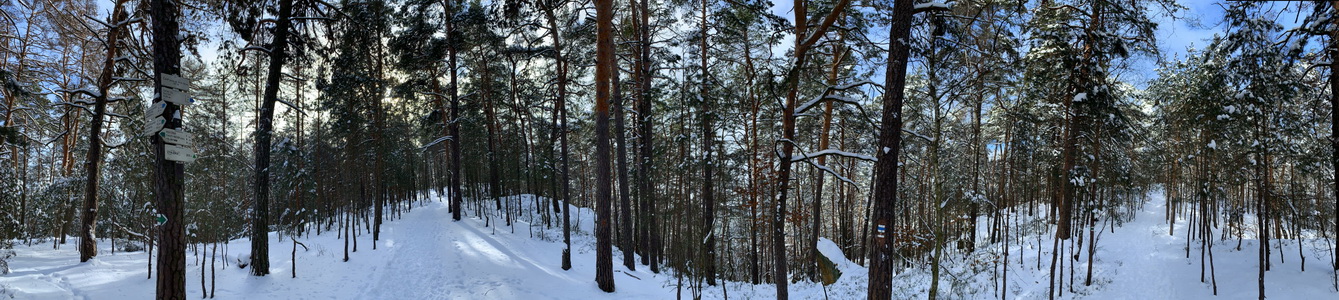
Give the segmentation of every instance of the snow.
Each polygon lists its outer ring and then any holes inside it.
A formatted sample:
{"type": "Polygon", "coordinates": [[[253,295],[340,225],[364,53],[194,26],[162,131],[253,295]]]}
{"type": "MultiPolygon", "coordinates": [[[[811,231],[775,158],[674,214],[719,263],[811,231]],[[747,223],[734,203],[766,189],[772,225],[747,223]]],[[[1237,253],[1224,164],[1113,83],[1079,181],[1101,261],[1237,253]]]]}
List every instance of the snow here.
{"type": "Polygon", "coordinates": [[[855,105],[859,105],[859,103],[856,99],[840,95],[833,94],[829,94],[823,96],[812,99],[802,104],[796,108],[795,112],[798,116],[798,114],[804,112],[825,100],[831,100],[855,105]]]}
{"type": "MultiPolygon", "coordinates": [[[[289,236],[270,233],[271,276],[255,277],[234,263],[249,253],[249,240],[239,239],[221,246],[217,272],[217,297],[225,299],[675,299],[677,283],[671,269],[656,275],[640,264],[635,272],[621,267],[621,251],[614,250],[616,293],[601,293],[594,283],[593,212],[573,206],[573,269],[560,269],[561,231],[530,222],[539,216],[523,212],[513,227],[499,226],[485,227],[482,219],[468,217],[461,221],[452,221],[442,197],[431,197],[397,219],[389,219],[382,227],[382,239],[372,251],[370,235],[359,235],[359,251],[350,253],[350,261],[342,262],[343,242],[330,233],[297,238],[311,249],[297,251],[297,278],[290,278],[292,243],[289,236]]],[[[1091,287],[1082,285],[1088,259],[1087,250],[1071,261],[1075,272],[1072,291],[1068,275],[1060,299],[1253,299],[1257,297],[1256,252],[1252,215],[1246,214],[1246,236],[1239,251],[1235,240],[1219,241],[1213,249],[1219,296],[1213,297],[1211,284],[1199,282],[1198,240],[1190,245],[1191,258],[1186,259],[1186,219],[1177,218],[1172,236],[1165,218],[1166,202],[1161,191],[1153,191],[1143,205],[1122,215],[1131,218],[1112,232],[1108,223],[1099,226],[1091,287]]],[[[153,296],[156,279],[146,279],[147,257],[144,251],[112,253],[108,242],[100,241],[101,255],[87,263],[78,263],[77,240],[53,250],[51,242],[16,247],[17,256],[8,261],[13,273],[0,277],[0,299],[147,299],[153,296]]],[[[1044,213],[1028,217],[1025,211],[1002,211],[1015,230],[1001,243],[987,244],[988,234],[978,234],[978,251],[968,255],[946,257],[939,280],[943,297],[958,299],[1000,299],[1000,283],[1007,284],[1007,299],[1045,299],[1047,294],[1052,230],[1044,213]],[[999,276],[1001,269],[1008,272],[1007,280],[999,276]]],[[[1325,244],[1330,241],[1311,232],[1302,240],[1275,240],[1272,270],[1266,273],[1267,295],[1273,299],[1336,299],[1325,244]],[[1297,255],[1306,255],[1311,268],[1301,272],[1297,255]]],[[[818,239],[817,249],[836,264],[842,275],[834,284],[825,287],[805,280],[789,286],[793,299],[863,299],[869,270],[847,259],[839,246],[826,238],[818,239]]],[[[930,285],[929,265],[915,264],[894,274],[894,299],[923,298],[930,285]]],[[[704,288],[702,299],[723,299],[723,288],[735,299],[775,299],[773,286],[726,282],[720,286],[704,288]]],[[[213,268],[189,250],[187,254],[187,298],[201,298],[200,276],[213,268]]],[[[524,208],[549,199],[529,195],[505,197],[524,208]]],[[[979,232],[988,233],[992,219],[982,216],[975,227],[979,232]]],[[[1212,235],[1220,236],[1221,225],[1212,235]]]]}
{"type": "Polygon", "coordinates": [[[1085,101],[1088,97],[1087,93],[1077,93],[1073,98],[1073,102],[1081,102],[1085,101]]]}
{"type": "Polygon", "coordinates": [[[915,10],[932,9],[930,8],[943,9],[948,9],[951,7],[946,3],[941,0],[932,0],[932,1],[925,3],[916,4],[914,7],[915,10]]]}
{"type": "Polygon", "coordinates": [[[1216,140],[1211,140],[1207,146],[1211,149],[1218,149],[1216,142],[1216,140]]]}
{"type": "Polygon", "coordinates": [[[791,161],[794,162],[827,155],[835,155],[860,159],[870,161],[877,161],[877,158],[873,157],[873,156],[834,149],[827,149],[819,151],[801,155],[792,156],[791,161]]]}

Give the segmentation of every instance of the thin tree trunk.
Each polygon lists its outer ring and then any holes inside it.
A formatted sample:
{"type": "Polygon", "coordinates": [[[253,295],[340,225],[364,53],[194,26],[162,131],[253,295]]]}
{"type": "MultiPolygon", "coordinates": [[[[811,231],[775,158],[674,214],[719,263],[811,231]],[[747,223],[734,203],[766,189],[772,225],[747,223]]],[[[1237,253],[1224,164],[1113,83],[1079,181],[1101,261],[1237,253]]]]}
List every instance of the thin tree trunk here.
{"type": "MultiPolygon", "coordinates": [[[[816,172],[813,195],[812,218],[814,222],[811,224],[810,233],[812,238],[806,246],[807,256],[805,267],[811,279],[816,282],[821,282],[819,266],[819,252],[816,245],[820,236],[822,215],[822,198],[826,174],[822,172],[816,172]]],[[[830,149],[830,136],[833,106],[832,102],[825,102],[821,123],[821,130],[819,134],[819,140],[818,151],[830,149]]],[[[844,57],[843,42],[840,37],[838,42],[833,44],[833,56],[826,81],[829,86],[837,86],[837,78],[840,64],[844,57]]],[[[820,156],[816,158],[818,165],[826,167],[826,156],[820,156]]]]}
{"type": "Polygon", "coordinates": [[[649,264],[652,273],[659,273],[659,265],[661,245],[656,205],[656,192],[652,183],[654,176],[654,164],[652,159],[655,155],[653,146],[654,136],[651,125],[652,119],[652,109],[650,91],[652,79],[650,58],[651,40],[648,21],[650,14],[648,0],[640,0],[639,7],[640,14],[639,31],[638,77],[639,81],[638,118],[640,137],[640,165],[639,194],[642,200],[643,238],[642,248],[644,249],[642,264],[649,264]]]}
{"type": "MultiPolygon", "coordinates": [[[[383,99],[381,95],[383,88],[382,80],[385,75],[383,67],[384,61],[381,54],[384,53],[382,44],[378,42],[376,46],[376,54],[372,56],[375,60],[375,73],[376,93],[373,103],[373,117],[374,125],[372,129],[372,143],[371,147],[374,164],[372,171],[373,214],[372,249],[376,250],[380,235],[380,230],[383,219],[384,210],[387,200],[387,185],[384,178],[384,158],[387,154],[384,150],[383,133],[385,129],[383,99]]],[[[376,37],[378,41],[382,39],[382,33],[379,29],[376,37]]]]}
{"type": "MultiPolygon", "coordinates": [[[[1332,18],[1331,20],[1333,29],[1330,33],[1330,44],[1328,53],[1330,58],[1330,74],[1329,79],[1331,95],[1331,130],[1332,134],[1331,138],[1333,153],[1339,153],[1339,136],[1335,135],[1339,132],[1339,113],[1332,113],[1339,110],[1339,72],[1336,67],[1336,62],[1339,61],[1339,18],[1332,18]]],[[[1332,155],[1331,161],[1332,169],[1336,172],[1334,185],[1335,197],[1334,201],[1335,221],[1334,249],[1338,249],[1331,252],[1334,254],[1333,266],[1336,271],[1339,271],[1339,155],[1332,155]]],[[[1339,1],[1330,1],[1331,8],[1335,13],[1339,14],[1339,1]]]]}
{"type": "MultiPolygon", "coordinates": [[[[450,118],[448,122],[452,141],[450,145],[451,150],[451,175],[450,208],[453,221],[460,221],[462,217],[462,206],[463,198],[461,186],[462,177],[461,156],[461,150],[463,146],[459,128],[459,120],[460,110],[459,106],[457,58],[458,50],[453,46],[448,47],[448,66],[451,83],[448,88],[451,100],[451,107],[450,118]]],[[[448,13],[455,13],[453,4],[456,0],[443,0],[443,5],[448,13]]],[[[451,39],[454,25],[454,21],[447,21],[445,26],[447,39],[451,39]]]]}
{"type": "Polygon", "coordinates": [[[563,217],[563,228],[564,242],[566,246],[562,254],[562,268],[568,271],[571,267],[570,209],[570,192],[568,159],[569,155],[567,137],[566,84],[567,79],[566,66],[562,53],[561,35],[556,24],[557,19],[554,14],[555,7],[546,7],[544,12],[547,17],[550,32],[554,45],[554,53],[557,71],[557,109],[559,113],[559,118],[556,122],[559,128],[561,171],[562,193],[563,205],[562,209],[563,217]]]}
{"type": "Polygon", "coordinates": [[[615,137],[617,144],[616,154],[617,158],[619,196],[620,208],[620,237],[623,256],[623,265],[630,270],[635,270],[634,247],[632,234],[631,201],[629,194],[627,160],[626,153],[627,149],[625,133],[625,119],[624,100],[621,90],[621,86],[618,73],[619,69],[615,67],[611,69],[613,85],[613,113],[615,128],[615,137]]]}
{"type": "Polygon", "coordinates": [[[262,105],[255,135],[255,182],[253,198],[254,204],[252,219],[251,252],[251,274],[255,276],[264,276],[269,274],[268,239],[270,172],[269,168],[274,109],[282,77],[283,64],[287,58],[286,51],[292,10],[293,0],[281,0],[276,30],[270,51],[270,61],[262,105]]]}

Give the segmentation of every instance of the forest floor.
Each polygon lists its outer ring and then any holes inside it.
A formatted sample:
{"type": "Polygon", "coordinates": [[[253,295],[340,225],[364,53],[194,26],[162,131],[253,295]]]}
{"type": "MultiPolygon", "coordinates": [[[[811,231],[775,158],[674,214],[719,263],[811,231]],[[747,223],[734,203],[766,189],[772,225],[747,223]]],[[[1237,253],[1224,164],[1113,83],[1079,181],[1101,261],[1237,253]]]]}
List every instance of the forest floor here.
{"type": "MultiPolygon", "coordinates": [[[[573,209],[573,269],[561,270],[562,231],[544,228],[537,216],[521,215],[511,228],[496,218],[485,220],[470,214],[460,222],[452,222],[445,203],[429,200],[383,225],[382,239],[373,251],[369,235],[357,235],[358,251],[349,254],[349,261],[343,262],[344,241],[331,232],[297,238],[309,248],[297,247],[297,278],[292,278],[292,243],[288,236],[271,235],[271,276],[254,277],[235,263],[249,251],[249,241],[243,237],[219,248],[218,261],[187,251],[187,298],[199,298],[213,284],[217,297],[227,299],[643,299],[692,299],[696,291],[705,299],[774,299],[774,286],[729,282],[721,286],[694,289],[687,281],[681,285],[672,272],[652,273],[643,265],[631,272],[621,266],[621,251],[614,249],[616,293],[602,293],[594,284],[593,214],[587,209],[573,209]]],[[[1256,248],[1248,235],[1238,252],[1235,238],[1220,242],[1214,248],[1219,297],[1213,297],[1211,284],[1199,282],[1199,243],[1191,243],[1191,259],[1186,259],[1185,220],[1178,221],[1176,235],[1168,235],[1161,193],[1154,193],[1134,214],[1134,219],[1098,238],[1092,286],[1083,286],[1087,250],[1075,264],[1072,291],[1066,276],[1061,299],[1252,299],[1257,297],[1256,248]]],[[[18,255],[10,260],[11,274],[0,276],[0,299],[147,299],[153,296],[155,279],[147,279],[147,255],[144,251],[112,253],[108,241],[100,241],[101,255],[88,263],[79,263],[74,241],[54,250],[51,242],[15,247],[18,255]]],[[[1009,299],[1047,299],[1051,242],[1048,235],[1025,233],[1008,245],[1011,255],[1002,266],[1004,244],[984,245],[973,255],[945,259],[940,292],[945,298],[998,299],[1001,288],[1009,299]],[[1001,272],[1008,268],[1007,281],[1001,272]]],[[[1337,299],[1328,247],[1312,245],[1326,239],[1306,239],[1300,252],[1294,239],[1276,243],[1273,269],[1266,274],[1267,294],[1273,299],[1337,299]],[[1301,272],[1299,255],[1306,256],[1307,270],[1301,272]]],[[[802,282],[790,285],[792,299],[862,299],[868,270],[845,259],[836,259],[843,276],[831,286],[802,282]]],[[[924,298],[929,286],[928,266],[915,265],[899,272],[894,280],[897,299],[924,298]]],[[[841,257],[835,244],[823,239],[819,247],[828,257],[841,257]]],[[[1018,215],[1019,228],[1043,228],[1041,221],[1018,215]]],[[[533,207],[533,196],[508,197],[524,207],[533,207]]]]}

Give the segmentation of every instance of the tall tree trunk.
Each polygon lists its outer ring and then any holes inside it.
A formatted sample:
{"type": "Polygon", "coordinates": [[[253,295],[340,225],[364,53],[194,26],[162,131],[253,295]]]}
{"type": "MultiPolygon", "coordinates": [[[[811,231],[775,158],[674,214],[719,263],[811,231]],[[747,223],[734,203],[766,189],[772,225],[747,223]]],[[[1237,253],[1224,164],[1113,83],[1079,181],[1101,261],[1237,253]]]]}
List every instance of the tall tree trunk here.
{"type": "Polygon", "coordinates": [[[788,263],[785,251],[785,239],[784,218],[787,213],[786,202],[789,193],[792,163],[791,159],[794,152],[796,98],[798,97],[798,77],[805,65],[808,51],[824,34],[850,2],[849,0],[840,1],[813,32],[809,32],[807,17],[807,2],[803,0],[795,0],[794,7],[796,44],[794,51],[794,64],[787,74],[786,82],[788,90],[782,117],[782,138],[779,142],[782,147],[779,159],[778,197],[773,212],[773,252],[775,263],[775,280],[778,299],[788,299],[788,263]]]}
{"type": "Polygon", "coordinates": [[[911,21],[914,13],[911,0],[895,0],[889,34],[891,41],[887,69],[885,73],[885,92],[883,96],[879,142],[880,149],[876,150],[878,159],[875,165],[875,174],[872,216],[873,225],[878,232],[871,242],[869,273],[869,282],[868,299],[891,299],[894,250],[892,240],[888,235],[894,234],[896,222],[894,211],[897,203],[898,189],[898,162],[901,144],[901,134],[903,123],[901,113],[905,96],[906,70],[909,59],[909,44],[911,21]]]}
{"type": "Polygon", "coordinates": [[[655,155],[653,146],[654,136],[651,124],[652,107],[650,92],[652,79],[650,58],[651,40],[648,21],[650,14],[648,0],[640,0],[639,6],[640,16],[639,29],[638,77],[639,81],[638,118],[640,137],[640,165],[639,194],[642,200],[642,206],[641,213],[644,225],[642,230],[644,238],[642,244],[644,251],[642,264],[649,264],[652,273],[659,273],[659,262],[661,245],[658,225],[656,203],[656,192],[652,183],[655,174],[652,159],[655,155]]]}
{"type": "Polygon", "coordinates": [[[557,19],[554,12],[558,7],[546,7],[544,12],[547,18],[550,32],[554,45],[555,65],[557,69],[557,101],[556,108],[559,114],[555,122],[558,127],[558,134],[560,145],[561,176],[562,188],[561,197],[563,201],[562,209],[563,217],[563,231],[565,248],[562,254],[562,268],[568,271],[571,267],[570,211],[570,187],[568,158],[569,154],[567,140],[567,128],[566,93],[567,73],[566,64],[562,55],[561,34],[556,23],[557,19]]]}
{"type": "Polygon", "coordinates": [[[268,222],[269,215],[268,211],[270,187],[269,176],[270,153],[273,125],[274,108],[282,77],[282,70],[286,57],[286,51],[293,0],[280,0],[279,14],[274,39],[271,44],[270,61],[262,105],[255,135],[256,142],[254,148],[256,170],[253,203],[251,246],[251,274],[255,276],[264,276],[269,274],[268,222]]]}
{"type": "MultiPolygon", "coordinates": [[[[811,235],[812,239],[809,242],[805,267],[811,279],[817,282],[821,281],[819,267],[819,252],[816,246],[821,233],[822,207],[822,198],[826,176],[825,172],[815,172],[816,176],[814,185],[812,213],[811,235]]],[[[830,149],[830,135],[832,124],[832,116],[833,106],[831,102],[825,102],[820,128],[818,151],[830,149]]],[[[832,44],[833,54],[826,81],[829,86],[836,86],[839,67],[844,57],[843,39],[839,37],[838,42],[832,44]]],[[[818,165],[826,167],[826,156],[820,156],[816,158],[818,165]]]]}
{"type": "Polygon", "coordinates": [[[613,0],[595,0],[597,31],[596,66],[595,141],[596,145],[595,166],[597,184],[595,233],[597,241],[596,250],[596,282],[601,290],[611,293],[615,291],[612,266],[611,231],[610,221],[612,184],[610,170],[610,141],[609,136],[610,82],[612,70],[617,67],[614,60],[614,49],[612,37],[613,0]]]}
{"type": "MultiPolygon", "coordinates": [[[[371,134],[373,143],[371,149],[374,159],[372,171],[373,202],[373,226],[372,249],[377,249],[377,241],[379,241],[381,225],[383,220],[384,208],[387,201],[387,187],[384,174],[385,170],[384,159],[387,154],[383,137],[385,129],[385,114],[382,94],[384,90],[383,76],[385,76],[383,55],[384,51],[382,43],[376,42],[376,54],[372,56],[375,60],[375,77],[376,87],[373,105],[373,126],[371,134]]],[[[377,30],[377,41],[382,40],[382,30],[377,30]]]]}
{"type": "MultiPolygon", "coordinates": [[[[62,135],[61,140],[61,174],[62,178],[72,178],[74,170],[74,150],[76,147],[79,126],[77,121],[79,117],[79,110],[67,106],[62,117],[62,121],[66,134],[62,135]]],[[[73,202],[62,201],[60,208],[62,214],[56,229],[59,240],[58,245],[52,245],[55,246],[62,245],[67,243],[67,230],[70,228],[76,209],[73,202]]],[[[72,200],[74,196],[72,190],[66,189],[64,192],[66,200],[72,200]]],[[[68,92],[62,94],[65,99],[72,99],[76,96],[68,92]]]]}
{"type": "MultiPolygon", "coordinates": [[[[166,160],[164,149],[164,141],[160,138],[153,138],[153,151],[155,156],[153,182],[157,211],[168,219],[159,229],[159,251],[157,272],[159,276],[156,283],[156,299],[185,299],[185,253],[186,245],[184,227],[184,166],[178,163],[166,160]]],[[[175,2],[166,0],[150,0],[149,12],[152,22],[155,88],[156,95],[161,95],[162,83],[162,74],[179,74],[181,53],[177,39],[179,32],[178,18],[179,8],[175,2]]],[[[180,109],[177,105],[167,103],[163,116],[175,116],[180,109]]],[[[182,119],[173,117],[168,120],[165,128],[179,129],[182,125],[182,119]]],[[[157,97],[154,102],[165,102],[161,97],[157,97]]],[[[280,3],[291,3],[291,0],[284,0],[280,3]]]]}
{"type": "Polygon", "coordinates": [[[621,92],[621,86],[618,73],[619,68],[612,68],[613,94],[613,114],[615,126],[615,137],[617,144],[616,150],[620,209],[620,237],[623,256],[623,264],[630,270],[635,270],[633,231],[631,212],[631,206],[629,194],[627,160],[626,153],[627,149],[625,133],[625,121],[624,98],[621,92]]]}
{"type": "Polygon", "coordinates": [[[750,250],[749,257],[750,271],[749,278],[751,283],[758,284],[762,283],[759,264],[760,254],[758,240],[759,221],[758,210],[760,203],[762,169],[759,157],[759,137],[758,122],[761,105],[760,98],[755,95],[754,79],[756,75],[751,55],[752,51],[750,32],[746,27],[743,33],[745,67],[747,71],[746,84],[748,98],[745,102],[751,106],[750,121],[747,128],[749,148],[748,165],[749,171],[748,194],[750,217],[750,250]]]}
{"type": "MultiPolygon", "coordinates": [[[[1336,134],[1339,130],[1339,113],[1333,113],[1339,110],[1339,72],[1336,67],[1336,62],[1339,61],[1339,18],[1332,18],[1332,28],[1336,28],[1330,32],[1330,44],[1329,48],[1330,66],[1330,71],[1329,84],[1330,82],[1332,116],[1331,130],[1332,134],[1331,138],[1333,154],[1331,159],[1332,169],[1336,171],[1334,178],[1335,204],[1334,208],[1336,221],[1335,224],[1334,249],[1339,249],[1339,135],[1336,134]]],[[[1339,1],[1330,1],[1331,10],[1333,14],[1339,14],[1339,1]]],[[[1333,266],[1336,271],[1339,271],[1339,251],[1334,251],[1334,257],[1333,266]]]]}
{"type": "MultiPolygon", "coordinates": [[[[453,43],[448,43],[448,66],[451,83],[448,88],[451,100],[451,107],[450,118],[448,122],[450,134],[452,138],[450,146],[451,156],[451,175],[450,208],[453,221],[460,221],[462,217],[462,207],[463,197],[461,187],[462,176],[461,157],[462,139],[459,128],[459,117],[460,113],[458,89],[458,72],[457,68],[458,56],[458,50],[453,43]]],[[[445,25],[447,41],[451,39],[454,34],[454,20],[448,20],[445,25]]],[[[444,10],[449,14],[455,14],[453,3],[457,0],[443,0],[444,10]]]]}
{"type": "MultiPolygon", "coordinates": [[[[98,192],[99,168],[102,158],[102,142],[101,135],[108,99],[107,94],[113,82],[116,58],[119,54],[119,36],[122,32],[121,25],[117,25],[109,29],[107,41],[107,55],[104,61],[104,65],[98,79],[98,86],[99,92],[95,99],[95,109],[89,133],[89,147],[85,162],[87,179],[85,183],[85,197],[81,216],[80,243],[79,249],[81,262],[85,262],[97,255],[97,251],[95,235],[98,206],[98,192]]],[[[128,16],[124,9],[123,0],[115,3],[110,24],[121,24],[128,16]]]]}
{"type": "Polygon", "coordinates": [[[702,162],[703,168],[703,186],[702,186],[704,239],[702,258],[707,283],[712,286],[716,285],[715,276],[716,271],[715,256],[715,238],[713,234],[715,201],[714,196],[713,147],[714,139],[713,112],[708,93],[710,78],[707,59],[708,35],[708,0],[702,0],[701,5],[700,65],[701,71],[699,98],[702,108],[701,117],[704,157],[702,162]]]}
{"type": "MultiPolygon", "coordinates": [[[[497,210],[502,210],[501,195],[501,186],[499,173],[501,168],[497,158],[497,121],[495,105],[495,100],[492,96],[492,77],[489,62],[486,60],[481,63],[481,83],[483,91],[483,100],[485,108],[487,137],[487,157],[489,164],[489,197],[493,198],[497,210]]],[[[509,226],[511,221],[507,218],[506,222],[509,226]]]]}

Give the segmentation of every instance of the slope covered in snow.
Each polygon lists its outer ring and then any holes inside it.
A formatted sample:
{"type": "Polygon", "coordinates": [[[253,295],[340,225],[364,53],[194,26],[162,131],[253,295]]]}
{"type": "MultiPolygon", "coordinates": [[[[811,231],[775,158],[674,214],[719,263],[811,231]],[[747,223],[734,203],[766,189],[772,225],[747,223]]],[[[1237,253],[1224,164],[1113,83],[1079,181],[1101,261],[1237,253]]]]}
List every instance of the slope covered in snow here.
{"type": "MultiPolygon", "coordinates": [[[[201,297],[202,290],[209,290],[211,270],[216,270],[216,297],[227,299],[659,299],[692,298],[691,288],[678,289],[679,283],[670,271],[654,274],[642,266],[631,272],[618,265],[620,251],[615,251],[617,293],[602,293],[594,284],[594,241],[591,235],[593,215],[588,209],[574,209],[573,269],[560,269],[561,231],[531,225],[532,216],[520,215],[514,227],[500,226],[485,227],[485,220],[473,218],[452,222],[445,203],[430,201],[383,225],[382,240],[372,251],[369,235],[358,236],[358,250],[343,263],[343,242],[332,232],[298,239],[310,249],[297,248],[297,278],[291,278],[291,239],[271,234],[272,276],[253,277],[234,263],[250,245],[246,239],[232,241],[215,265],[188,251],[187,297],[201,297]]],[[[1183,229],[1170,237],[1162,217],[1165,203],[1157,192],[1135,214],[1135,219],[1098,239],[1093,286],[1082,286],[1087,252],[1074,264],[1076,284],[1071,292],[1066,284],[1063,299],[1213,299],[1210,283],[1199,283],[1198,243],[1191,243],[1192,259],[1187,259],[1183,229]]],[[[12,274],[0,276],[0,298],[35,299],[147,299],[153,296],[155,280],[147,278],[146,252],[111,252],[108,243],[101,243],[103,254],[89,263],[80,264],[73,243],[56,250],[48,243],[17,248],[18,256],[11,260],[12,274]]],[[[1008,299],[1046,299],[1051,242],[1046,235],[1022,235],[1009,244],[1009,264],[998,264],[1005,244],[985,245],[971,257],[946,258],[940,287],[947,298],[996,299],[1005,283],[1008,299]]],[[[1274,269],[1265,275],[1271,299],[1334,299],[1328,253],[1311,253],[1306,245],[1307,271],[1300,271],[1297,242],[1285,239],[1275,251],[1274,269]]],[[[1214,247],[1219,299],[1256,298],[1255,248],[1248,238],[1237,251],[1234,242],[1214,247]]],[[[822,239],[819,249],[834,262],[844,275],[830,287],[804,281],[790,286],[793,299],[864,299],[867,269],[842,258],[836,245],[822,239]]],[[[774,286],[731,282],[701,290],[704,299],[774,299],[774,286]]],[[[923,298],[929,286],[928,266],[911,266],[895,277],[896,298],[923,298]]],[[[533,196],[511,198],[525,207],[532,207],[533,196]]],[[[1037,222],[1018,215],[1020,229],[1037,222]]]]}

